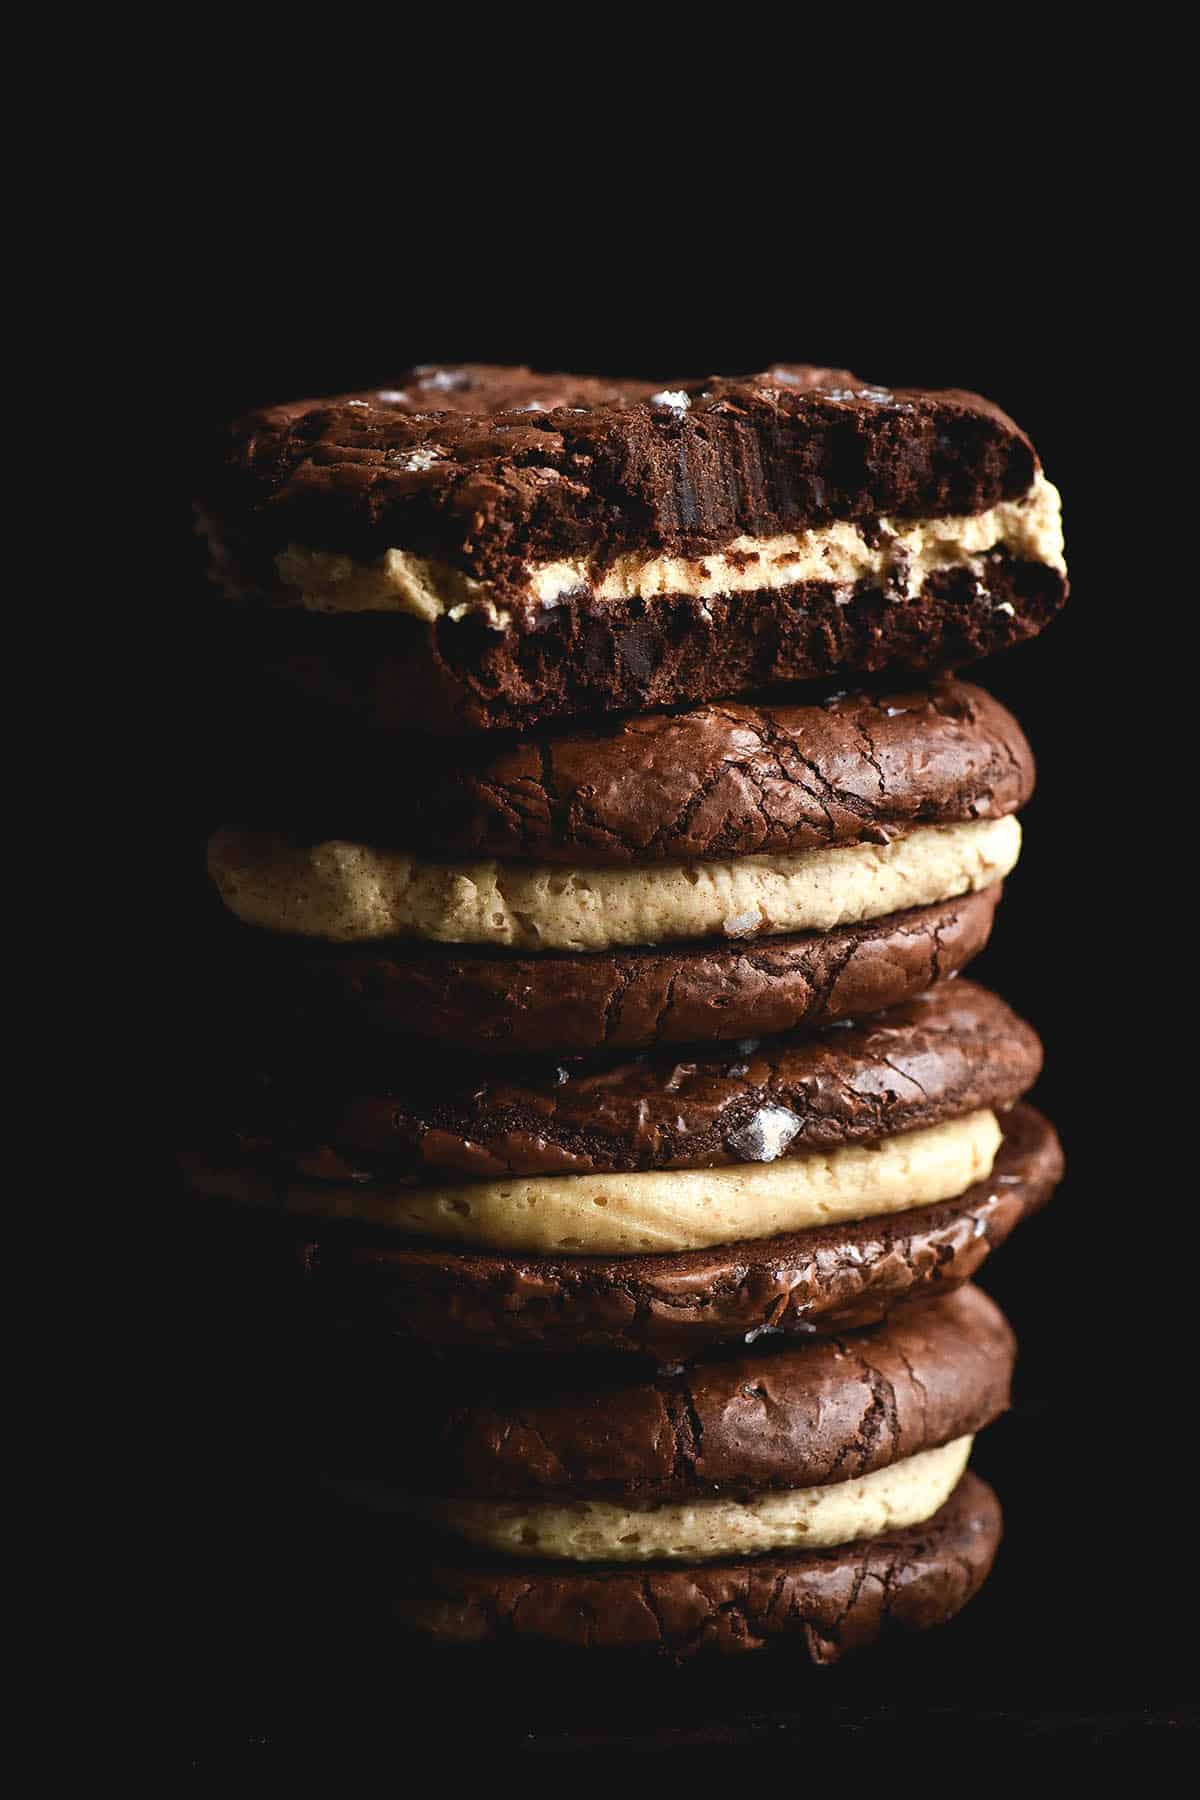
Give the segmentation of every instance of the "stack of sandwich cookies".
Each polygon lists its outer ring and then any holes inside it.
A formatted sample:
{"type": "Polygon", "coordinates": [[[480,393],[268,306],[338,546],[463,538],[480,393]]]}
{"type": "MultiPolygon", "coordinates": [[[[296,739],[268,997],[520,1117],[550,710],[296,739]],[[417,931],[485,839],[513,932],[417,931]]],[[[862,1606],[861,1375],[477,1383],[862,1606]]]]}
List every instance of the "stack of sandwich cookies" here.
{"type": "MultiPolygon", "coordinates": [[[[185,1166],[194,1196],[269,1221],[300,1272],[313,1329],[334,1321],[368,1347],[382,1330],[417,1361],[433,1345],[447,1358],[413,1467],[342,1485],[407,1547],[398,1512],[459,1550],[411,1553],[393,1583],[400,1615],[440,1643],[509,1636],[562,1645],[732,1650],[800,1634],[815,1660],[954,1613],[987,1574],[1000,1532],[995,1498],[963,1470],[971,1434],[1003,1408],[1013,1350],[1004,1322],[967,1281],[1062,1173],[1054,1131],[1023,1099],[1041,1069],[1038,1039],[997,997],[958,975],[986,944],[1034,779],[1031,753],[1012,715],[950,670],[1041,629],[1066,596],[1057,498],[1020,430],[977,396],[870,388],[845,372],[783,366],[756,378],[652,386],[470,367],[413,371],[392,390],[268,409],[240,422],[203,507],[215,567],[258,675],[265,751],[247,765],[241,820],[212,839],[208,866],[223,909],[221,1027],[240,1064],[194,1134],[185,1166]]],[[[383,1451],[375,1408],[339,1458],[352,1469],[383,1451]]]]}

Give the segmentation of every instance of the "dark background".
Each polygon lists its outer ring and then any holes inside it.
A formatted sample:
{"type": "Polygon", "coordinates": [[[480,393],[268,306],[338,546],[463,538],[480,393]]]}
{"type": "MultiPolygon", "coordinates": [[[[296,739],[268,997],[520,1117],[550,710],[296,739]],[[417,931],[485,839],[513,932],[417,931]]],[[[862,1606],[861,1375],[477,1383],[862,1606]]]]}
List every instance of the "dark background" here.
{"type": "MultiPolygon", "coordinates": [[[[598,184],[565,225],[528,192],[512,213],[440,191],[414,214],[411,195],[352,230],[328,201],[278,214],[269,194],[211,228],[220,255],[187,256],[168,271],[185,326],[188,469],[174,496],[179,568],[194,567],[185,502],[209,434],[234,412],[261,401],[395,382],[407,364],[471,359],[668,378],[802,360],[851,368],[871,382],[972,387],[997,401],[1029,431],[1064,498],[1073,598],[1045,635],[977,673],[1018,715],[1039,755],[1039,791],[1024,816],[1026,849],[977,972],[1038,1027],[1048,1058],[1035,1098],[1063,1135],[1069,1176],[1051,1207],[986,1265],[983,1283],[1008,1312],[1022,1345],[1015,1410],[980,1439],[974,1460],[1006,1505],[1007,1538],[993,1581],[954,1627],[811,1679],[791,1665],[587,1679],[551,1668],[534,1682],[495,1665],[398,1667],[389,1635],[336,1619],[322,1580],[325,1520],[292,1492],[292,1468],[272,1429],[269,1396],[243,1382],[245,1345],[200,1359],[193,1415],[201,1424],[189,1468],[196,1514],[182,1649],[190,1677],[183,1725],[200,1766],[336,1764],[352,1751],[366,1769],[425,1737],[464,1756],[595,1748],[777,1744],[905,1748],[1041,1736],[1092,1741],[1139,1728],[1170,1733],[1194,1692],[1180,1478],[1192,1425],[1184,1401],[1191,1332],[1177,1219],[1194,1205],[1194,1176],[1179,1137],[1192,1071],[1176,1059],[1192,856],[1173,802],[1176,716],[1162,704],[1167,650],[1144,507],[1167,451],[1144,433],[1156,319],[1138,209],[1126,210],[1117,239],[1100,189],[1076,176],[1035,237],[1036,192],[1017,236],[952,215],[949,235],[891,226],[862,254],[871,219],[743,215],[724,192],[716,217],[692,206],[631,225],[628,186],[598,184]]],[[[186,917],[213,802],[205,781],[220,714],[198,645],[176,726],[180,830],[174,838],[186,917]]]]}

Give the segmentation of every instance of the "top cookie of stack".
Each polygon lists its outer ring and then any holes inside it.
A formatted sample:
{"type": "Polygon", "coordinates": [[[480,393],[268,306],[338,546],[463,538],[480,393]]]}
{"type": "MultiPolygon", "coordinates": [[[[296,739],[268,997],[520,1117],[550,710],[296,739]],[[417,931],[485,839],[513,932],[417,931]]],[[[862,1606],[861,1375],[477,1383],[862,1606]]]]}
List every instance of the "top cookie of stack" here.
{"type": "Polygon", "coordinates": [[[203,517],[221,584],[250,607],[263,660],[288,687],[364,723],[452,734],[514,728],[590,713],[655,708],[759,691],[780,683],[952,668],[1036,634],[1066,595],[1059,502],[1027,437],[996,406],[969,392],[876,388],[846,371],[782,364],[759,375],[657,385],[465,365],[411,370],[394,388],[260,409],[234,425],[228,455],[203,500],[203,517]]]}

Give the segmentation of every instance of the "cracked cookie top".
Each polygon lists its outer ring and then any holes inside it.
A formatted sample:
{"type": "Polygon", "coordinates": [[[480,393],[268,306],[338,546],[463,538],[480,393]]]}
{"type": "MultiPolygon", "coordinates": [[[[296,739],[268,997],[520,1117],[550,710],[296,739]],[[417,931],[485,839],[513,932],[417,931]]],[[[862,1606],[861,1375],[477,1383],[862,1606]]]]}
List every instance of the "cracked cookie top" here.
{"type": "Polygon", "coordinates": [[[405,846],[431,856],[602,866],[796,852],[864,841],[882,842],[913,826],[999,818],[1024,806],[1034,789],[1034,761],[1028,742],[1011,713],[975,685],[945,677],[926,688],[838,694],[810,704],[719,702],[679,712],[625,717],[609,725],[535,736],[497,745],[487,739],[442,747],[433,762],[416,743],[391,745],[384,761],[353,746],[317,739],[277,747],[274,767],[259,766],[245,815],[251,823],[288,827],[310,841],[332,838],[405,846]]]}
{"type": "Polygon", "coordinates": [[[850,1480],[979,1430],[1006,1408],[1015,1350],[1013,1335],[996,1305],[969,1285],[941,1299],[899,1310],[869,1332],[849,1336],[757,1345],[732,1356],[718,1354],[676,1372],[631,1375],[571,1359],[451,1360],[419,1383],[356,1385],[339,1381],[330,1423],[343,1465],[361,1459],[416,1492],[500,1500],[616,1498],[653,1505],[690,1496],[745,1497],[761,1490],[818,1486],[850,1480]]]}
{"type": "Polygon", "coordinates": [[[487,1069],[431,1054],[386,1078],[386,1054],[373,1053],[373,1069],[342,1070],[340,1092],[332,1069],[276,1072],[244,1109],[239,1154],[281,1164],[299,1176],[342,1181],[495,1181],[498,1177],[704,1168],[757,1162],[854,1143],[869,1143],[990,1108],[1008,1108],[1032,1085],[1041,1067],[1041,1047],[1035,1034],[997,996],[966,980],[952,980],[883,1015],[808,1036],[743,1041],[686,1059],[662,1053],[597,1064],[515,1059],[487,1069]]]}

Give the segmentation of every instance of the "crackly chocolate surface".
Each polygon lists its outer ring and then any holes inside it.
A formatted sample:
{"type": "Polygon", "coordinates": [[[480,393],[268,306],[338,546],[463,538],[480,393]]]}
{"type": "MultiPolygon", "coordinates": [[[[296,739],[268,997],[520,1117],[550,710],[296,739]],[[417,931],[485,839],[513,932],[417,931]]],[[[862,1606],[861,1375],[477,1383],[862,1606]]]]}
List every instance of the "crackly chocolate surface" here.
{"type": "Polygon", "coordinates": [[[979,1590],[993,1563],[1003,1527],[999,1505],[991,1488],[968,1471],[943,1507],[923,1524],[848,1546],[683,1566],[594,1568],[490,1563],[483,1560],[388,1559],[373,1564],[372,1581],[385,1581],[397,1620],[434,1646],[503,1643],[508,1650],[537,1645],[567,1649],[643,1651],[681,1660],[700,1653],[738,1654],[784,1644],[805,1650],[814,1664],[830,1664],[892,1632],[928,1629],[951,1619],[979,1590]]]}
{"type": "MultiPolygon", "coordinates": [[[[1004,1138],[990,1176],[955,1199],[897,1214],[701,1250],[630,1258],[525,1256],[397,1245],[382,1234],[334,1227],[304,1228],[258,1215],[236,1221],[234,1257],[245,1262],[248,1238],[261,1265],[281,1280],[290,1260],[297,1296],[314,1317],[422,1342],[490,1351],[626,1352],[673,1364],[723,1342],[774,1334],[828,1335],[874,1325],[898,1303],[950,1291],[972,1276],[1019,1223],[1046,1203],[1062,1174],[1063,1158],[1054,1130],[1034,1109],[1020,1104],[1001,1117],[1004,1138]]],[[[204,1209],[209,1234],[216,1226],[211,1206],[204,1209]]]]}
{"type": "Polygon", "coordinates": [[[700,555],[740,535],[770,536],[848,519],[869,526],[881,516],[908,518],[973,513],[1026,492],[1039,466],[1028,438],[993,404],[964,391],[883,390],[842,371],[781,364],[758,375],[651,384],[546,376],[542,393],[528,373],[473,367],[407,373],[392,388],[263,408],[233,425],[224,465],[212,477],[205,510],[245,537],[251,563],[292,542],[371,560],[393,545],[448,562],[523,605],[527,561],[585,556],[600,565],[631,549],[700,555]]]}
{"type": "Polygon", "coordinates": [[[544,1061],[471,1067],[458,1059],[427,1059],[392,1083],[385,1067],[368,1072],[339,1065],[344,1045],[331,1066],[271,1077],[245,1120],[244,1151],[301,1177],[422,1181],[706,1168],[873,1141],[961,1116],[983,1107],[1008,1107],[1034,1083],[1042,1062],[1038,1037],[996,995],[968,981],[949,981],[884,1015],[806,1035],[747,1042],[686,1060],[666,1055],[571,1065],[544,1061]]]}
{"type": "Polygon", "coordinates": [[[496,747],[492,738],[469,740],[432,760],[409,739],[383,748],[321,742],[308,757],[303,743],[282,745],[283,766],[268,782],[273,815],[261,821],[274,827],[295,819],[303,836],[402,845],[434,858],[476,858],[602,866],[782,853],[888,838],[913,825],[995,818],[1020,809],[1033,790],[1033,754],[1015,718],[979,688],[947,677],[927,689],[841,694],[808,705],[721,702],[673,714],[639,715],[606,726],[528,737],[496,747]]]}
{"type": "Polygon", "coordinates": [[[851,1480],[982,1429],[1007,1407],[1016,1342],[1001,1312],[981,1290],[968,1286],[926,1304],[901,1308],[871,1332],[797,1342],[765,1338],[733,1356],[714,1356],[674,1373],[579,1372],[579,1359],[471,1358],[446,1362],[421,1381],[399,1384],[389,1362],[366,1367],[352,1384],[339,1381],[328,1421],[327,1454],[340,1475],[377,1476],[411,1493],[539,1502],[606,1499],[636,1506],[715,1496],[745,1500],[762,1491],[807,1488],[851,1480]]]}
{"type": "Polygon", "coordinates": [[[998,884],[974,894],[831,930],[747,941],[580,954],[503,955],[391,946],[325,951],[224,920],[216,922],[228,949],[219,969],[233,981],[222,1017],[236,1011],[249,1028],[319,1046],[380,1034],[410,1044],[509,1055],[549,1052],[570,1055],[761,1037],[875,1013],[902,1003],[966,966],[988,941],[1001,888],[998,884]]]}
{"type": "Polygon", "coordinates": [[[867,580],[846,591],[818,581],[699,599],[683,596],[559,606],[539,611],[527,630],[496,632],[478,619],[426,621],[405,615],[245,614],[237,624],[235,654],[265,675],[262,703],[276,708],[287,729],[319,729],[329,717],[372,729],[452,734],[535,726],[581,715],[688,705],[723,696],[762,692],[778,684],[918,674],[966,665],[1039,633],[1066,600],[1066,579],[1058,570],[997,551],[976,559],[976,568],[941,569],[927,577],[914,601],[901,602],[867,580]]]}

